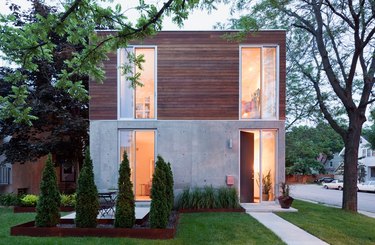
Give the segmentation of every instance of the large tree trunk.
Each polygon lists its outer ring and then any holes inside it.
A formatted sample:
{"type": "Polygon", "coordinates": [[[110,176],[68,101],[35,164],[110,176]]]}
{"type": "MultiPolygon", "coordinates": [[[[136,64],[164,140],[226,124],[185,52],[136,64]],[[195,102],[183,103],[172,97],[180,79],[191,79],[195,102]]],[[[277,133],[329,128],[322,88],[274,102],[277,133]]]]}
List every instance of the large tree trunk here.
{"type": "Polygon", "coordinates": [[[345,147],[344,164],[344,188],[343,193],[342,208],[348,211],[357,212],[357,197],[358,159],[358,152],[360,140],[362,125],[364,121],[362,117],[358,115],[352,115],[350,118],[349,128],[347,132],[346,137],[344,140],[345,147]]]}

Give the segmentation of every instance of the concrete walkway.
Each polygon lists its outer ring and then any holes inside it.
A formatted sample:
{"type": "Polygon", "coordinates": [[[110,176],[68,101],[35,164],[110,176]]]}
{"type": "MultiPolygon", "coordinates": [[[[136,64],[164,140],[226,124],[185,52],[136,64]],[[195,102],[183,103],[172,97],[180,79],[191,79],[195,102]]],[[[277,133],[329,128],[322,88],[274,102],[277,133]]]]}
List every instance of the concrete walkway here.
{"type": "Polygon", "coordinates": [[[250,215],[256,219],[266,227],[272,231],[284,242],[289,245],[326,245],[329,244],[308,233],[300,228],[292,224],[281,218],[275,214],[270,212],[246,212],[250,215]]]}

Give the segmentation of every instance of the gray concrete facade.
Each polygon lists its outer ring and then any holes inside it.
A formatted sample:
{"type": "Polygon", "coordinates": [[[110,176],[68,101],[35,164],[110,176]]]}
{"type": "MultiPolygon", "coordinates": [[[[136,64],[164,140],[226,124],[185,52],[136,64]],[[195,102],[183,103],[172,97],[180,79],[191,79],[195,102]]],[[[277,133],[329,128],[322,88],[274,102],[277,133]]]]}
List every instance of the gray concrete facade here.
{"type": "MultiPolygon", "coordinates": [[[[118,170],[120,161],[119,150],[119,130],[141,130],[152,129],[156,131],[156,155],[160,155],[167,161],[171,163],[176,191],[188,186],[200,186],[211,185],[216,187],[225,185],[226,175],[233,175],[235,179],[234,187],[239,188],[240,175],[239,171],[240,167],[239,157],[240,149],[239,135],[241,130],[249,130],[272,129],[277,130],[276,182],[275,189],[281,181],[285,180],[285,132],[284,121],[251,120],[253,121],[229,120],[155,120],[103,121],[95,120],[90,122],[90,142],[91,156],[93,160],[95,179],[98,189],[105,189],[117,187],[118,170]]],[[[278,193],[278,189],[273,192],[278,193]]]]}

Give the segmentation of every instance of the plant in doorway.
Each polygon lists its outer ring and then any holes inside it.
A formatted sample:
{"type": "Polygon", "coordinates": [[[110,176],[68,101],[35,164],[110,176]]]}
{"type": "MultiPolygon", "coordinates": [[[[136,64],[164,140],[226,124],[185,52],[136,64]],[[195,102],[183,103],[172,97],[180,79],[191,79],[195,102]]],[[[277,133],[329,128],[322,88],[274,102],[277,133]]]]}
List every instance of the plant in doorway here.
{"type": "Polygon", "coordinates": [[[269,170],[267,174],[262,176],[262,201],[269,201],[270,195],[270,194],[272,187],[271,175],[270,170],[269,170]]]}
{"type": "Polygon", "coordinates": [[[289,185],[284,182],[282,182],[281,185],[281,194],[278,198],[281,208],[289,209],[292,204],[293,200],[294,200],[290,195],[290,189],[289,185]]]}

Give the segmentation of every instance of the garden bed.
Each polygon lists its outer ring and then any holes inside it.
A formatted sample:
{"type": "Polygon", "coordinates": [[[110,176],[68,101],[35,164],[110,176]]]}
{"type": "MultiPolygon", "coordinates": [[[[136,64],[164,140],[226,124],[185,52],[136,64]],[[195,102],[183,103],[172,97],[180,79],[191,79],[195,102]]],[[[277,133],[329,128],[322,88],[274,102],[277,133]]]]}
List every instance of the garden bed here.
{"type": "Polygon", "coordinates": [[[155,239],[172,239],[175,235],[179,217],[178,213],[172,213],[170,217],[168,227],[165,229],[153,229],[149,228],[148,215],[147,215],[141,220],[137,220],[136,225],[132,228],[114,228],[113,225],[114,219],[99,219],[98,224],[96,228],[76,228],[73,219],[60,219],[60,224],[56,227],[35,227],[35,222],[33,221],[11,227],[10,234],[13,236],[22,236],[45,237],[55,236],[56,237],[82,237],[86,236],[97,237],[127,237],[132,238],[155,239]]]}
{"type": "MultiPolygon", "coordinates": [[[[13,210],[15,214],[16,213],[23,213],[32,212],[36,212],[36,207],[17,206],[14,206],[13,210]]],[[[63,212],[70,212],[75,211],[75,208],[73,207],[60,207],[60,211],[63,212]]]]}
{"type": "Polygon", "coordinates": [[[191,213],[208,212],[243,212],[247,211],[243,208],[241,207],[239,208],[219,208],[215,209],[215,208],[210,209],[206,208],[198,209],[180,209],[179,212],[182,213],[191,213]]]}

